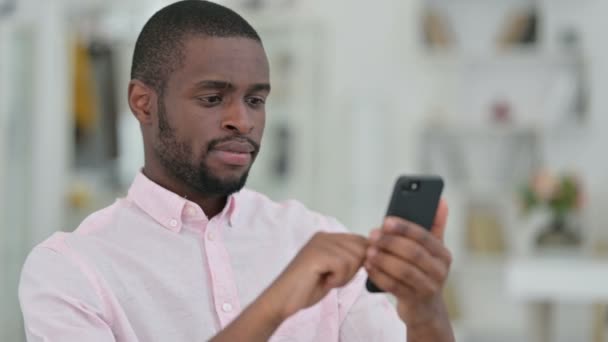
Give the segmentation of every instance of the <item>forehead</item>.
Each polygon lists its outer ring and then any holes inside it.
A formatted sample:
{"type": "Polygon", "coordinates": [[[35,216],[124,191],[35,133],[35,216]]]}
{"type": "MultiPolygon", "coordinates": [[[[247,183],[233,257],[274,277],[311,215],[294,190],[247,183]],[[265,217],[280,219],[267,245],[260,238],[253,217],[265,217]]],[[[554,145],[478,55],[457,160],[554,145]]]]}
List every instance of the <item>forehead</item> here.
{"type": "Polygon", "coordinates": [[[191,37],[184,40],[183,59],[180,67],[170,76],[169,85],[179,88],[191,86],[203,80],[218,80],[230,82],[236,86],[242,85],[246,86],[252,84],[269,82],[269,69],[267,57],[261,43],[252,39],[236,37],[225,38],[211,37],[191,37]]]}

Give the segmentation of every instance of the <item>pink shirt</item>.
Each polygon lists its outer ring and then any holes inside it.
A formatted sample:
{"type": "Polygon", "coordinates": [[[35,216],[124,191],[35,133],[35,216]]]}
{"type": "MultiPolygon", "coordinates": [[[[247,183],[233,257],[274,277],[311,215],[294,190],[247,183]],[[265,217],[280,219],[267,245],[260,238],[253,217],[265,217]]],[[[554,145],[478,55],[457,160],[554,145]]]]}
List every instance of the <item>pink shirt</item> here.
{"type": "MultiPolygon", "coordinates": [[[[126,198],[117,200],[114,204],[91,215],[72,233],[57,233],[33,249],[27,259],[22,272],[19,293],[28,341],[92,342],[101,341],[203,341],[212,337],[232,320],[272,282],[314,233],[319,230],[341,232],[346,230],[335,220],[310,211],[296,201],[276,203],[256,192],[245,190],[231,196],[221,214],[209,220],[198,205],[163,188],[139,174],[132,185],[126,198]]],[[[405,341],[405,326],[398,318],[394,308],[383,295],[369,294],[364,288],[365,274],[362,270],[347,286],[332,291],[317,305],[299,312],[283,322],[270,341],[405,341]]]]}

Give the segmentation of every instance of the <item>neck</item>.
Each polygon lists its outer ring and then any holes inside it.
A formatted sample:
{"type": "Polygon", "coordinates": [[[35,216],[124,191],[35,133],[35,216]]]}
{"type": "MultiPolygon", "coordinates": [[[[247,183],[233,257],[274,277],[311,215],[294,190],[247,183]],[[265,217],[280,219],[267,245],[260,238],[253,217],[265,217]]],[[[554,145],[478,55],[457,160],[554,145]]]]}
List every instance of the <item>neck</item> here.
{"type": "Polygon", "coordinates": [[[152,167],[146,164],[143,169],[143,174],[152,181],[166,189],[199,205],[209,219],[215,216],[221,212],[225,206],[227,201],[227,196],[209,195],[196,191],[180,180],[167,173],[162,167],[152,167]]]}

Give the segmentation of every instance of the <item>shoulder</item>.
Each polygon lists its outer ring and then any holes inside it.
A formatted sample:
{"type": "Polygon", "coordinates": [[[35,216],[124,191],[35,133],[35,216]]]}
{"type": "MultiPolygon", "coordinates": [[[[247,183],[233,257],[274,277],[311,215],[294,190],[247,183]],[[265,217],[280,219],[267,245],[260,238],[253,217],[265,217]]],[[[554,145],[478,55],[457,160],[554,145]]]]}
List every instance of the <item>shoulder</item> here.
{"type": "Polygon", "coordinates": [[[74,235],[94,235],[105,229],[115,226],[118,221],[130,212],[135,213],[139,210],[132,202],[127,199],[121,199],[116,200],[113,204],[92,213],[86,217],[74,231],[74,235]]]}
{"type": "Polygon", "coordinates": [[[121,215],[121,209],[129,205],[121,200],[117,200],[114,204],[93,213],[83,220],[73,232],[56,232],[33,248],[29,253],[22,267],[22,280],[27,279],[43,282],[45,277],[48,282],[62,282],[69,281],[71,277],[77,274],[82,275],[88,278],[91,273],[88,261],[82,251],[91,251],[91,247],[95,241],[87,242],[93,237],[100,235],[116,226],[116,222],[121,215]]]}
{"type": "Polygon", "coordinates": [[[73,250],[69,245],[67,241],[71,234],[63,232],[57,232],[33,248],[28,255],[22,269],[22,278],[25,276],[31,276],[34,278],[44,278],[50,282],[56,280],[66,280],[76,273],[82,273],[85,266],[82,260],[73,250]]]}
{"type": "Polygon", "coordinates": [[[96,274],[66,243],[67,233],[56,233],[35,247],[28,255],[21,271],[18,292],[19,301],[27,329],[52,325],[55,318],[64,323],[66,315],[57,313],[65,313],[88,312],[97,316],[106,322],[112,322],[111,313],[107,310],[102,290],[96,274]]]}
{"type": "Polygon", "coordinates": [[[83,260],[70,248],[66,241],[69,236],[69,233],[57,232],[47,239],[33,248],[28,255],[22,268],[19,289],[19,293],[21,298],[47,290],[47,292],[59,291],[67,293],[75,293],[84,291],[94,279],[94,275],[83,260]]]}
{"type": "Polygon", "coordinates": [[[56,272],[50,270],[54,269],[65,268],[69,264],[66,257],[69,249],[65,242],[65,237],[69,233],[57,232],[45,240],[34,247],[28,254],[22,269],[22,274],[34,274],[42,272],[56,272]]]}

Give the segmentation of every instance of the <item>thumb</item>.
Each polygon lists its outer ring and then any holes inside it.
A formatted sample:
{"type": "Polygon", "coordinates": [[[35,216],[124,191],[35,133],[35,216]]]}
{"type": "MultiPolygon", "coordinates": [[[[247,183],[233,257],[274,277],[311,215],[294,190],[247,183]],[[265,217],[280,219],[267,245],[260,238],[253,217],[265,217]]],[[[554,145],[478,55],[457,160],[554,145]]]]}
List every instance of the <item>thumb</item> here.
{"type": "Polygon", "coordinates": [[[438,207],[432,228],[431,229],[431,234],[437,238],[442,241],[444,240],[444,235],[446,227],[448,212],[448,208],[447,201],[443,198],[441,198],[438,207]]]}

